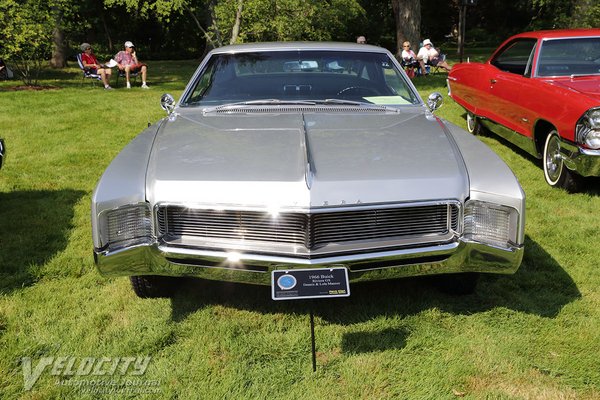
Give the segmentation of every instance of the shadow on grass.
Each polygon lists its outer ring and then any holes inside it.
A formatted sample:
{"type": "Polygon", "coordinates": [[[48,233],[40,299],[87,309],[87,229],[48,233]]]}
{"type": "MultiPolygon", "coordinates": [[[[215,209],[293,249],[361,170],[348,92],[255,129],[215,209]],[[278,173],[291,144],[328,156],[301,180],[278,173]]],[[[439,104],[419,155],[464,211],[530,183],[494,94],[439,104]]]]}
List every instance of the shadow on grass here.
{"type": "Polygon", "coordinates": [[[51,191],[18,191],[7,193],[0,193],[0,262],[0,293],[8,293],[15,289],[32,284],[36,279],[37,271],[46,261],[57,253],[66,248],[74,214],[74,206],[86,193],[82,191],[70,190],[63,190],[51,191]]]}
{"type": "Polygon", "coordinates": [[[377,331],[370,331],[352,332],[344,334],[342,338],[341,348],[343,352],[351,354],[384,351],[392,349],[403,349],[406,343],[406,338],[411,334],[407,330],[387,328],[377,331]]]}
{"type": "MultiPolygon", "coordinates": [[[[272,301],[269,287],[189,279],[172,300],[172,319],[181,322],[190,314],[208,304],[216,304],[265,313],[307,313],[312,306],[316,316],[333,323],[348,325],[364,322],[379,316],[413,315],[425,310],[435,308],[454,314],[467,315],[501,307],[551,318],[555,317],[563,307],[581,296],[573,280],[549,254],[534,241],[526,237],[526,250],[523,263],[515,275],[483,275],[474,294],[465,296],[452,296],[444,294],[435,289],[431,278],[423,277],[353,284],[351,288],[351,296],[347,298],[307,301],[272,301]]],[[[385,332],[375,332],[375,336],[385,332]]]]}

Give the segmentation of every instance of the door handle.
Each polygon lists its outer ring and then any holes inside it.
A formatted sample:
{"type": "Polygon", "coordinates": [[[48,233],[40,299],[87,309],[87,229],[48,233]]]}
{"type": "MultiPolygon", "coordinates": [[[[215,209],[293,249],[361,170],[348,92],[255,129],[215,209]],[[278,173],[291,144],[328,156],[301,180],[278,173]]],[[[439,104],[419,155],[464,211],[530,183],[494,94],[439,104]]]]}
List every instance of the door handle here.
{"type": "Polygon", "coordinates": [[[497,83],[497,80],[495,79],[490,79],[490,83],[493,84],[497,83]]]}

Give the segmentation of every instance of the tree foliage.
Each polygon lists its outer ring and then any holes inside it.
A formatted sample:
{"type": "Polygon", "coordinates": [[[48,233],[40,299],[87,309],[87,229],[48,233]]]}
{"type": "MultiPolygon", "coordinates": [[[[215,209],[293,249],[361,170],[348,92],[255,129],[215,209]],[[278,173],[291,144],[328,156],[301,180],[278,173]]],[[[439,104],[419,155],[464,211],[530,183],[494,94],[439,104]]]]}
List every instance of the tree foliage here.
{"type": "MultiPolygon", "coordinates": [[[[330,0],[329,2],[321,0],[244,0],[241,27],[237,42],[273,41],[310,40],[320,41],[339,40],[348,40],[350,21],[365,12],[356,0],[330,0]]],[[[216,5],[217,25],[219,30],[226,38],[231,39],[231,29],[234,24],[237,7],[239,0],[222,0],[216,5]]]]}
{"type": "Polygon", "coordinates": [[[537,15],[533,18],[531,26],[534,29],[576,28],[596,28],[600,26],[600,3],[596,0],[572,0],[568,1],[560,0],[531,0],[533,8],[537,10],[537,15]]]}
{"type": "Polygon", "coordinates": [[[11,0],[1,0],[0,5],[0,57],[8,60],[17,74],[26,85],[37,84],[40,70],[44,60],[48,58],[51,51],[53,29],[55,25],[52,9],[52,2],[43,0],[22,0],[18,2],[11,0]]]}
{"type": "MultiPolygon", "coordinates": [[[[0,0],[0,54],[27,84],[36,83],[40,66],[52,56],[52,65],[62,66],[66,57],[74,58],[81,42],[91,42],[100,57],[113,55],[117,47],[126,40],[134,41],[145,59],[199,57],[208,49],[231,43],[263,41],[316,40],[354,41],[357,36],[365,35],[369,43],[380,45],[395,53],[405,38],[416,44],[424,38],[431,38],[436,44],[455,40],[458,21],[459,0],[441,2],[434,0],[143,0],[0,0]]],[[[466,37],[467,45],[494,45],[512,34],[527,30],[600,26],[600,3],[595,0],[480,0],[475,7],[468,7],[466,37]]]]}
{"type": "Polygon", "coordinates": [[[163,21],[168,22],[175,15],[188,15],[202,32],[205,40],[213,47],[233,42],[303,40],[347,40],[352,20],[365,12],[357,0],[213,0],[103,0],[106,7],[125,6],[128,10],[137,12],[142,16],[155,15],[163,21]]]}

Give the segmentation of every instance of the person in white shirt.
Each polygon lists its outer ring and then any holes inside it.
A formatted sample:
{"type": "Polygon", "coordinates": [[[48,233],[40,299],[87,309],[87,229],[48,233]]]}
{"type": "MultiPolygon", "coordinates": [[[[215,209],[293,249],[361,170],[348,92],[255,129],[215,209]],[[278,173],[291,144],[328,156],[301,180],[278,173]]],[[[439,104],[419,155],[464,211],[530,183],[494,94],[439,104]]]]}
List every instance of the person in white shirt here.
{"type": "Polygon", "coordinates": [[[421,60],[426,64],[437,66],[443,68],[447,71],[451,71],[451,68],[443,58],[441,58],[439,52],[434,48],[432,42],[428,39],[423,40],[423,47],[418,51],[417,58],[421,60]]]}

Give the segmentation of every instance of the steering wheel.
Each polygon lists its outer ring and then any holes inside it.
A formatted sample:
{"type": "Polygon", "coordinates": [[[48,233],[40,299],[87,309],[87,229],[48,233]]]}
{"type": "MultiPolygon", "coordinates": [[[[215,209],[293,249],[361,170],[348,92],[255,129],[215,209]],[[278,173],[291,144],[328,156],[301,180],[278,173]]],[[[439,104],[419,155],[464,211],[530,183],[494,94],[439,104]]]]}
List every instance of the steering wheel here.
{"type": "Polygon", "coordinates": [[[360,86],[350,86],[340,90],[337,94],[338,96],[344,94],[350,94],[345,92],[358,92],[355,94],[359,94],[374,95],[376,96],[380,94],[379,93],[378,91],[372,88],[360,86]]]}

